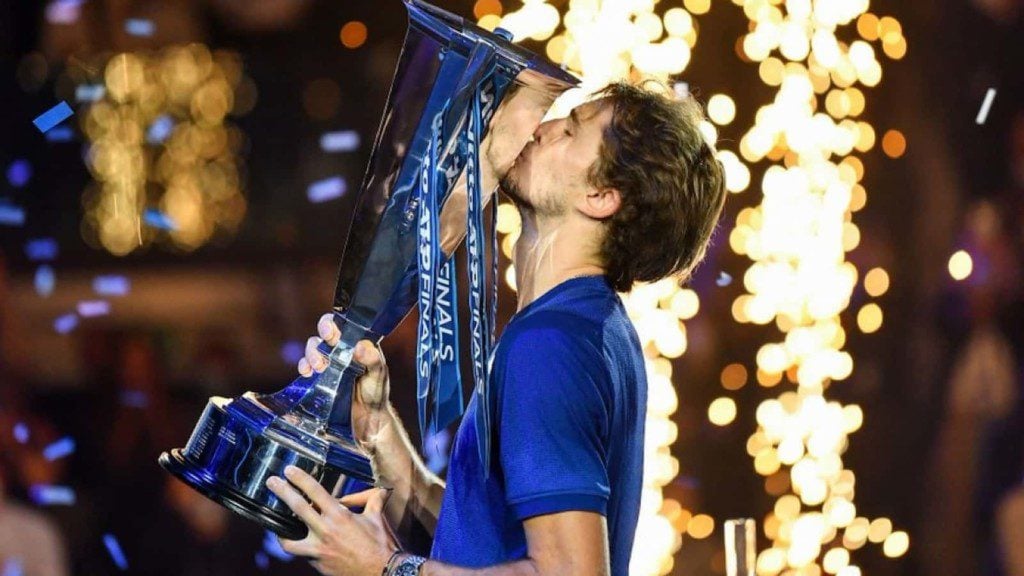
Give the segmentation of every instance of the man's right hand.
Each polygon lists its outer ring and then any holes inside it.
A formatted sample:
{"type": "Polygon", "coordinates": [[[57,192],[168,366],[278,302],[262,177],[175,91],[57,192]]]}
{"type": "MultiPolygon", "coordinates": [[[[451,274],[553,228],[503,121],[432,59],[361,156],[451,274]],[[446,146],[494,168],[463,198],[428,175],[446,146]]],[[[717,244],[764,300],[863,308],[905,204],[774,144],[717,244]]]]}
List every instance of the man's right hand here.
{"type": "MultiPolygon", "coordinates": [[[[387,368],[382,351],[371,340],[361,340],[356,345],[352,359],[366,368],[366,373],[356,380],[352,406],[352,423],[355,436],[365,450],[373,454],[380,434],[390,425],[389,398],[390,385],[387,368]]],[[[304,357],[298,361],[298,372],[307,377],[324,371],[328,365],[328,360],[318,349],[319,343],[324,342],[333,347],[340,341],[341,332],[333,320],[333,314],[327,313],[320,318],[317,326],[319,337],[312,337],[307,340],[304,357]]]]}

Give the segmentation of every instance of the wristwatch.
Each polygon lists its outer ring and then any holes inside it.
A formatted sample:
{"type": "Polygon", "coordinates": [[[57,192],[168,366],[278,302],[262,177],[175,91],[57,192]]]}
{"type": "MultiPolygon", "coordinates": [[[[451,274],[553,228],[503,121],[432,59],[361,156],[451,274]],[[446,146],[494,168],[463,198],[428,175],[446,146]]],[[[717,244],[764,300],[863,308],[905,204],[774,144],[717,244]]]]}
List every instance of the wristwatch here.
{"type": "Polygon", "coordinates": [[[427,560],[427,558],[413,555],[407,555],[401,559],[389,576],[420,576],[420,568],[427,560]]]}

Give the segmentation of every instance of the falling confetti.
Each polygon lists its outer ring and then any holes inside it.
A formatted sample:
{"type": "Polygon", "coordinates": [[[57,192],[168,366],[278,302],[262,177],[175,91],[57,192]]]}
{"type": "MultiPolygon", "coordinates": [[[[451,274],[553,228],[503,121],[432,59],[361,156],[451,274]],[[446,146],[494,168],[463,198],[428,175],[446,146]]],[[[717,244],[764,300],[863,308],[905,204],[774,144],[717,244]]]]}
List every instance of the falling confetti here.
{"type": "Polygon", "coordinates": [[[673,85],[673,90],[677,98],[684,99],[689,96],[689,84],[686,82],[675,82],[673,85]]]}
{"type": "Polygon", "coordinates": [[[91,301],[83,301],[78,303],[77,310],[79,316],[86,318],[95,317],[109,314],[110,310],[110,306],[109,302],[102,300],[95,300],[91,301]]]}
{"type": "Polygon", "coordinates": [[[728,286],[732,281],[732,277],[728,274],[724,272],[720,272],[718,279],[716,280],[716,284],[720,287],[728,286]]]}
{"type": "Polygon", "coordinates": [[[143,220],[147,225],[164,230],[175,231],[178,229],[177,224],[170,217],[155,209],[146,209],[143,216],[143,220]]]}
{"type": "Polygon", "coordinates": [[[276,535],[269,531],[266,531],[263,543],[264,551],[270,556],[282,561],[287,562],[291,561],[294,557],[282,548],[276,535]]]}
{"type": "Polygon", "coordinates": [[[152,36],[155,30],[155,26],[152,21],[144,19],[127,19],[125,22],[125,31],[130,35],[140,37],[148,37],[152,36]]]}
{"type": "Polygon", "coordinates": [[[52,443],[43,449],[43,457],[48,461],[53,461],[67,456],[74,453],[75,449],[75,442],[73,438],[69,437],[65,437],[52,443]]]}
{"type": "Polygon", "coordinates": [[[118,541],[114,535],[108,533],[103,535],[103,542],[116,566],[122,571],[127,570],[128,566],[126,558],[118,541]]]}
{"type": "Polygon", "coordinates": [[[289,341],[282,345],[280,352],[281,357],[285,363],[294,364],[300,360],[304,354],[304,347],[302,343],[297,341],[289,341]]]}
{"type": "Polygon", "coordinates": [[[145,392],[138,390],[123,390],[120,395],[120,403],[127,407],[141,409],[148,407],[148,397],[145,392]]]}
{"type": "Polygon", "coordinates": [[[22,422],[15,423],[13,430],[13,434],[16,441],[20,444],[25,444],[29,441],[30,433],[28,426],[22,422]]]}
{"type": "Polygon", "coordinates": [[[65,505],[70,506],[75,504],[76,499],[74,490],[66,486],[41,484],[35,484],[30,487],[29,494],[32,501],[40,505],[65,505]]]}
{"type": "Polygon", "coordinates": [[[984,100],[976,118],[976,123],[981,126],[986,120],[993,101],[996,94],[996,88],[989,88],[987,92],[984,100]]]}
{"type": "Polygon", "coordinates": [[[97,294],[107,296],[126,296],[130,290],[130,282],[125,276],[111,275],[96,276],[93,281],[93,289],[97,294]]]}
{"type": "Polygon", "coordinates": [[[9,558],[4,561],[2,568],[0,571],[0,576],[23,576],[24,572],[20,558],[9,558]]]}
{"type": "Polygon", "coordinates": [[[0,204],[0,225],[19,226],[23,225],[25,221],[25,211],[20,207],[7,204],[0,204]]]}
{"type": "Polygon", "coordinates": [[[326,133],[321,136],[320,145],[323,151],[328,152],[347,152],[355,150],[360,146],[360,137],[357,131],[351,130],[326,133]]]}
{"type": "Polygon", "coordinates": [[[8,167],[6,174],[7,179],[11,186],[15,188],[20,188],[27,184],[32,175],[32,168],[30,163],[24,159],[19,159],[12,162],[8,167]]]}
{"type": "Polygon", "coordinates": [[[69,313],[57,318],[54,323],[54,327],[57,332],[61,334],[68,334],[78,326],[78,319],[77,315],[73,313],[69,313]]]}
{"type": "Polygon", "coordinates": [[[429,470],[435,474],[439,474],[448,466],[448,448],[451,439],[451,435],[447,428],[443,428],[435,434],[428,436],[425,445],[429,447],[429,452],[427,461],[425,464],[429,470]]]}
{"type": "Polygon", "coordinates": [[[68,118],[73,115],[73,111],[64,100],[47,111],[37,117],[33,122],[38,129],[44,134],[68,118]]]}
{"type": "Polygon", "coordinates": [[[55,274],[53,268],[48,265],[43,265],[38,268],[34,277],[34,287],[37,294],[42,297],[47,297],[54,291],[55,285],[55,274]]]}
{"type": "Polygon", "coordinates": [[[166,114],[157,117],[149,127],[146,136],[147,143],[154,144],[159,144],[164,142],[173,131],[174,127],[174,122],[172,118],[166,114]]]}
{"type": "Polygon", "coordinates": [[[77,87],[75,93],[75,98],[77,102],[83,103],[93,103],[102,99],[105,94],[105,86],[101,84],[82,84],[77,87]]]}
{"type": "Polygon", "coordinates": [[[307,194],[310,201],[316,203],[324,202],[330,200],[340,197],[346,192],[347,188],[346,181],[341,177],[333,177],[313,183],[309,188],[307,194]]]}
{"type": "Polygon", "coordinates": [[[59,248],[56,240],[52,238],[41,238],[28,241],[25,245],[25,252],[26,256],[29,260],[34,262],[45,261],[52,261],[57,257],[59,248]]]}
{"type": "Polygon", "coordinates": [[[72,141],[74,137],[74,133],[70,126],[60,126],[46,132],[45,137],[48,142],[55,143],[63,143],[72,141]]]}
{"type": "Polygon", "coordinates": [[[47,6],[45,13],[46,20],[53,24],[70,24],[76,22],[80,15],[80,8],[84,0],[53,0],[47,6]]]}

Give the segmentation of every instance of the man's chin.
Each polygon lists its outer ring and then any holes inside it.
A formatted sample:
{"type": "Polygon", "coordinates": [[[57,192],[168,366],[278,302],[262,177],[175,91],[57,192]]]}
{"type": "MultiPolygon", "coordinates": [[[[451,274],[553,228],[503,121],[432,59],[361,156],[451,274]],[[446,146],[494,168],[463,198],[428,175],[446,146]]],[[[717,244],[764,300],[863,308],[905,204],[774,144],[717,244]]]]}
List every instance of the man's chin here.
{"type": "Polygon", "coordinates": [[[512,170],[499,181],[499,187],[502,193],[515,204],[518,206],[529,206],[529,204],[524,197],[520,188],[517,182],[511,175],[512,170]]]}

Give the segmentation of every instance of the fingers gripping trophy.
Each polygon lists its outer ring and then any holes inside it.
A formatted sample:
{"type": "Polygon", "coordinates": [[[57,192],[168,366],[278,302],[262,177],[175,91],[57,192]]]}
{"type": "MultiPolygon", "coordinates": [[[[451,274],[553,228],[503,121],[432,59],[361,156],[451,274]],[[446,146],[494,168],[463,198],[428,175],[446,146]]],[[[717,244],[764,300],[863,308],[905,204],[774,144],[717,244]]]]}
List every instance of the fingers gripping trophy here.
{"type": "MultiPolygon", "coordinates": [[[[391,391],[379,344],[416,305],[419,310],[416,392],[421,429],[443,427],[462,414],[462,393],[458,375],[457,309],[454,264],[449,257],[468,234],[470,324],[476,393],[486,396],[487,354],[493,341],[495,281],[489,298],[485,291],[483,206],[491,199],[499,175],[508,169],[558,95],[577,83],[573,76],[510,42],[511,35],[499,29],[493,34],[420,0],[404,0],[411,21],[364,180],[359,192],[339,272],[333,310],[317,327],[322,339],[311,342],[299,378],[277,393],[210,399],[185,447],[161,454],[159,461],[164,468],[206,496],[288,539],[303,538],[308,529],[265,484],[271,476],[283,477],[287,465],[306,471],[330,494],[341,497],[355,480],[374,483],[368,450],[391,391]]],[[[491,258],[496,257],[492,235],[491,258]]]]}

